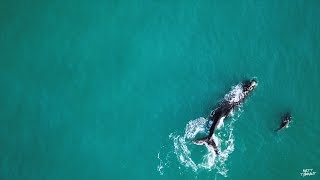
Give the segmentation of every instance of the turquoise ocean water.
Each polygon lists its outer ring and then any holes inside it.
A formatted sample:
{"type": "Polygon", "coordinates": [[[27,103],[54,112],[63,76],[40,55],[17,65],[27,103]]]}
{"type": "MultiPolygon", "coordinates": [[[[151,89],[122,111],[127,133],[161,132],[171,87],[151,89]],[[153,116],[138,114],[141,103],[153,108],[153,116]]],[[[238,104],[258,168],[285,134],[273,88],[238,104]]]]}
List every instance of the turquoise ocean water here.
{"type": "Polygon", "coordinates": [[[320,179],[320,142],[318,137],[320,130],[320,80],[320,0],[251,1],[216,1],[206,0],[184,1],[106,1],[101,0],[87,1],[41,1],[1,0],[0,6],[0,180],[22,180],[105,179],[109,180],[126,179],[152,180],[161,179],[258,179],[262,180],[299,179],[320,179]],[[259,83],[257,88],[240,109],[234,113],[217,133],[225,152],[222,157],[213,158],[206,148],[191,144],[190,134],[200,129],[211,110],[233,86],[245,79],[256,77],[259,83]],[[272,131],[279,126],[281,113],[292,111],[293,121],[289,128],[277,133],[272,131]],[[317,173],[313,176],[301,177],[300,172],[310,168],[317,173]]]}

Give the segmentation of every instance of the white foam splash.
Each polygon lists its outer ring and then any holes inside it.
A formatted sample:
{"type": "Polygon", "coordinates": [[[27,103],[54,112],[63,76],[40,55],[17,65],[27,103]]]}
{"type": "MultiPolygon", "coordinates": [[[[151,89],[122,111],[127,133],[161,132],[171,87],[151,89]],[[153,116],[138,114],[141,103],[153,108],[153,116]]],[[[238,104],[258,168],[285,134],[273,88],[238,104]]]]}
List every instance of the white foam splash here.
{"type": "Polygon", "coordinates": [[[186,131],[184,135],[182,137],[179,135],[172,133],[169,135],[169,138],[173,140],[174,146],[174,153],[178,159],[180,163],[186,167],[190,167],[194,170],[198,170],[197,166],[191,158],[190,156],[191,154],[189,150],[185,141],[187,139],[189,139],[195,136],[199,131],[204,130],[201,126],[197,126],[197,124],[203,124],[206,122],[204,121],[201,122],[201,119],[199,119],[188,123],[186,127],[190,131],[186,131]]]}
{"type": "Polygon", "coordinates": [[[164,168],[162,159],[160,157],[160,153],[159,151],[157,158],[158,158],[160,162],[158,166],[157,165],[157,169],[160,173],[160,175],[163,175],[163,168],[164,168]]]}
{"type": "Polygon", "coordinates": [[[198,163],[194,162],[194,161],[191,157],[191,152],[189,147],[194,145],[190,142],[195,139],[196,135],[200,133],[205,133],[206,129],[206,125],[207,119],[202,117],[197,119],[189,121],[186,126],[184,136],[173,133],[169,134],[169,138],[173,140],[174,148],[174,153],[179,161],[183,166],[187,168],[191,168],[195,172],[201,169],[205,169],[210,171],[216,169],[218,173],[226,177],[228,170],[225,164],[229,156],[234,150],[234,140],[232,132],[233,128],[232,123],[234,118],[231,123],[226,126],[227,131],[223,133],[219,133],[218,135],[213,135],[214,140],[217,144],[221,152],[218,156],[217,156],[212,147],[206,145],[207,151],[204,155],[202,161],[198,163]]]}
{"type": "Polygon", "coordinates": [[[229,102],[232,103],[236,103],[242,100],[244,97],[242,85],[241,83],[235,86],[233,86],[232,90],[227,94],[225,95],[224,99],[229,102]]]}
{"type": "MultiPolygon", "coordinates": [[[[159,161],[159,165],[158,163],[157,170],[159,171],[160,175],[163,175],[164,173],[164,168],[169,167],[170,162],[169,159],[169,153],[166,154],[164,158],[163,155],[163,153],[159,152],[158,151],[157,158],[159,161]]],[[[165,146],[162,146],[161,149],[162,151],[164,147],[165,149],[165,146]]]]}

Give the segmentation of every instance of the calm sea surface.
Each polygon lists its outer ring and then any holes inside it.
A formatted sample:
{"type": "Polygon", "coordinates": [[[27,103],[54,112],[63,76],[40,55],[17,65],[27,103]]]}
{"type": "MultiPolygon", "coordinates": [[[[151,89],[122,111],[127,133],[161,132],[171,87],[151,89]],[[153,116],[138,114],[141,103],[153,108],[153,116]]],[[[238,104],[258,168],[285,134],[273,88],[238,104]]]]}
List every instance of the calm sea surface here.
{"type": "Polygon", "coordinates": [[[138,180],[221,179],[272,180],[320,179],[320,143],[319,139],[320,125],[319,115],[320,111],[320,1],[310,0],[218,1],[209,0],[117,1],[106,0],[80,1],[68,0],[44,1],[1,0],[0,8],[0,180],[92,180],[121,180],[134,179],[138,180]],[[259,84],[252,94],[216,134],[224,153],[216,158],[206,147],[192,145],[191,139],[205,135],[205,119],[217,103],[242,80],[255,77],[259,84]],[[279,126],[281,114],[289,110],[294,118],[289,128],[277,133],[272,132],[279,126]],[[304,169],[313,169],[314,176],[300,176],[304,169]]]}

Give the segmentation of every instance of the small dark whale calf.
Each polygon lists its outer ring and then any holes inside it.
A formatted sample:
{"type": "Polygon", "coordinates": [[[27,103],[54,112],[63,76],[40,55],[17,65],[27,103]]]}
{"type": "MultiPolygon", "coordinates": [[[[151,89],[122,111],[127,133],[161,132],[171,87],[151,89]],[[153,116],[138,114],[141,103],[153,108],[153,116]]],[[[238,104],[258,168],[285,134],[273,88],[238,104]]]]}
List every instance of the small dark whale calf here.
{"type": "Polygon", "coordinates": [[[276,132],[285,128],[288,128],[289,124],[291,121],[292,117],[290,113],[288,112],[281,118],[281,122],[280,127],[275,130],[275,132],[276,132]]]}
{"type": "Polygon", "coordinates": [[[240,92],[236,93],[230,93],[226,95],[230,95],[229,96],[219,103],[218,107],[214,110],[211,113],[208,119],[208,120],[212,122],[208,136],[204,138],[198,140],[194,140],[193,143],[199,145],[207,145],[212,147],[216,153],[217,154],[219,154],[218,148],[213,138],[214,131],[216,130],[218,126],[224,119],[228,117],[235,107],[239,106],[244,100],[254,89],[257,85],[257,81],[253,79],[252,80],[248,80],[244,81],[238,85],[240,88],[240,92]]]}

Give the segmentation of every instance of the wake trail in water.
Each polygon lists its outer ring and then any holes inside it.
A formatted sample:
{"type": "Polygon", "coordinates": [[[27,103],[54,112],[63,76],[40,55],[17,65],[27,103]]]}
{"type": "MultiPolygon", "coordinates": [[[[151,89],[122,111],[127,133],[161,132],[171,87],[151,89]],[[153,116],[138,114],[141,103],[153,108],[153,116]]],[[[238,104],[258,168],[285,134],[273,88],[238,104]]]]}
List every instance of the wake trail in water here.
{"type": "MultiPolygon", "coordinates": [[[[212,147],[206,146],[206,151],[201,161],[199,162],[195,162],[192,157],[192,146],[198,146],[192,143],[196,136],[200,134],[204,135],[207,131],[207,119],[201,117],[194,120],[189,121],[185,127],[185,131],[183,135],[176,133],[171,133],[168,138],[173,141],[173,149],[172,153],[176,156],[180,164],[186,168],[191,168],[194,172],[198,172],[200,170],[208,170],[210,171],[215,169],[218,173],[226,177],[227,177],[228,167],[227,169],[226,162],[230,154],[234,151],[234,145],[233,124],[235,121],[234,117],[225,127],[226,131],[220,132],[213,137],[215,141],[220,149],[219,155],[217,155],[212,147]]],[[[160,174],[163,175],[165,167],[168,167],[169,162],[168,157],[170,153],[163,155],[164,153],[159,152],[157,156],[160,162],[157,168],[160,174]]]]}
{"type": "Polygon", "coordinates": [[[206,133],[206,125],[207,119],[202,117],[197,119],[189,121],[189,122],[186,126],[185,130],[185,134],[183,136],[173,133],[169,134],[169,138],[173,140],[174,148],[174,152],[178,159],[180,163],[186,167],[190,167],[196,172],[201,169],[205,169],[210,171],[214,169],[223,176],[227,176],[227,172],[228,170],[225,164],[229,156],[234,150],[234,137],[232,132],[233,128],[232,123],[226,126],[227,132],[221,132],[213,136],[214,140],[217,144],[221,151],[219,155],[217,155],[212,147],[206,145],[207,152],[206,152],[201,161],[197,163],[192,159],[191,155],[191,151],[189,150],[189,146],[194,146],[191,141],[194,140],[197,134],[202,134],[206,133]]]}

